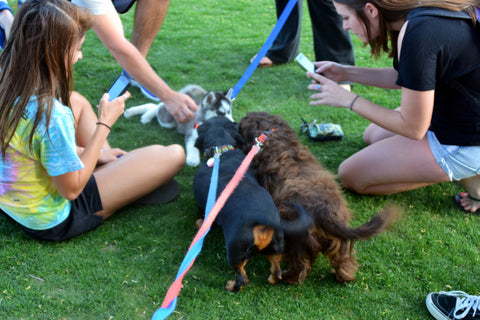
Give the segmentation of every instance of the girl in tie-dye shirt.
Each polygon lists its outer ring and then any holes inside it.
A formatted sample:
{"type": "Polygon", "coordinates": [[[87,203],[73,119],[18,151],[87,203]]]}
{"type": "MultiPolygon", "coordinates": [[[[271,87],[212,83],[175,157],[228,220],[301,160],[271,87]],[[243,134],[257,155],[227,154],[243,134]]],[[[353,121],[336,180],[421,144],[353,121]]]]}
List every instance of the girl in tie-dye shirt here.
{"type": "Polygon", "coordinates": [[[91,13],[67,1],[61,0],[29,0],[22,5],[14,19],[11,36],[0,58],[0,209],[20,225],[30,235],[38,239],[57,241],[65,240],[97,227],[117,210],[150,193],[171,180],[185,165],[185,153],[180,145],[163,146],[154,145],[127,152],[117,148],[111,148],[106,140],[113,124],[123,112],[126,99],[130,96],[128,92],[110,102],[108,94],[104,94],[98,105],[98,117],[84,97],[73,91],[73,66],[82,56],[81,47],[84,41],[86,31],[92,26],[93,20],[91,13]]]}

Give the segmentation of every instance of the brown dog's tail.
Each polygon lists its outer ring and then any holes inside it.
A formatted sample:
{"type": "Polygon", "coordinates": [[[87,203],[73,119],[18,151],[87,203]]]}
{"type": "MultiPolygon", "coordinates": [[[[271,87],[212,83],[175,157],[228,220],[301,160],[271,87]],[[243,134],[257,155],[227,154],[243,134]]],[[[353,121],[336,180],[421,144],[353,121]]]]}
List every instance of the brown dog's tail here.
{"type": "Polygon", "coordinates": [[[332,221],[328,221],[331,223],[323,223],[322,226],[327,232],[341,238],[351,240],[366,240],[386,230],[392,223],[395,220],[400,217],[400,209],[396,206],[390,206],[385,208],[382,212],[376,214],[367,222],[356,228],[350,228],[344,224],[332,221]]]}
{"type": "Polygon", "coordinates": [[[303,233],[309,229],[313,226],[313,220],[311,216],[307,212],[304,208],[297,204],[290,202],[286,204],[296,209],[298,216],[295,220],[287,220],[281,219],[280,224],[280,228],[287,234],[292,234],[303,233]]]}

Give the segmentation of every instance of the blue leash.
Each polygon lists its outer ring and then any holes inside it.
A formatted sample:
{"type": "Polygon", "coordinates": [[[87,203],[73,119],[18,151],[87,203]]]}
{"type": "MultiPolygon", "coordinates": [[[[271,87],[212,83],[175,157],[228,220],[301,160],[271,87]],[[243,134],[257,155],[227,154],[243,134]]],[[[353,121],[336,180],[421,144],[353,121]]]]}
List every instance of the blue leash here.
{"type": "Polygon", "coordinates": [[[257,67],[260,61],[266,54],[269,48],[270,48],[284,24],[294,7],[298,0],[289,0],[281,15],[278,19],[276,24],[273,29],[266,41],[256,56],[240,79],[234,87],[231,97],[232,101],[236,97],[257,67]]]}
{"type": "MultiPolygon", "coordinates": [[[[278,20],[271,33],[253,61],[252,62],[233,89],[231,99],[233,100],[243,87],[257,67],[260,61],[265,55],[280,31],[291,12],[297,1],[298,0],[290,0],[278,20]]],[[[216,155],[210,183],[205,212],[207,217],[215,204],[217,191],[219,166],[220,160],[220,154],[216,155]]],[[[189,249],[177,273],[176,280],[185,273],[185,272],[195,259],[200,252],[203,245],[203,241],[209,230],[189,249]]],[[[177,302],[177,298],[176,296],[166,308],[163,307],[156,310],[152,317],[152,320],[162,320],[167,318],[175,310],[177,302]]]]}
{"type": "MultiPolygon", "coordinates": [[[[214,162],[208,194],[206,207],[205,211],[206,215],[205,219],[211,211],[216,201],[218,178],[219,167],[220,161],[220,154],[216,153],[214,157],[215,161],[214,162]]],[[[193,262],[200,252],[203,245],[203,241],[205,237],[210,229],[208,229],[205,233],[190,249],[185,256],[177,273],[176,280],[185,273],[185,272],[193,262]]],[[[165,308],[163,307],[156,310],[152,317],[152,320],[162,320],[167,318],[175,310],[177,302],[177,297],[175,297],[171,303],[165,308]]]]}

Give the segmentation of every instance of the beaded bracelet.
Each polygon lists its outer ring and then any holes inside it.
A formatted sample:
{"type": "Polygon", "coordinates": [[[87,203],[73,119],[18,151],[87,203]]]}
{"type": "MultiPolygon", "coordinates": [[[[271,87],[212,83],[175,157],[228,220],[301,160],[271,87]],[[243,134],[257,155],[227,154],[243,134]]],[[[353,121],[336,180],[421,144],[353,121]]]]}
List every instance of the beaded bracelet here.
{"type": "Polygon", "coordinates": [[[350,110],[353,111],[353,105],[355,102],[360,96],[358,95],[356,95],[350,104],[349,107],[350,110]]]}
{"type": "Polygon", "coordinates": [[[104,123],[99,121],[99,122],[96,123],[96,125],[102,125],[106,127],[110,130],[111,130],[111,127],[108,125],[104,123]]]}

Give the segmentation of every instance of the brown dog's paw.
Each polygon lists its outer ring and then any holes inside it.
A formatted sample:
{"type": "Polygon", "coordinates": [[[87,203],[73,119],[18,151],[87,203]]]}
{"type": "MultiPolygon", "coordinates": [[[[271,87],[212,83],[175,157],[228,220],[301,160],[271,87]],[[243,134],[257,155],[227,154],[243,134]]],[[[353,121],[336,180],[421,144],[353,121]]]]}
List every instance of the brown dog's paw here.
{"type": "Polygon", "coordinates": [[[335,274],[336,278],[337,281],[341,283],[345,283],[354,281],[356,278],[354,274],[355,272],[355,270],[345,270],[341,269],[335,270],[332,269],[331,273],[335,274]]]}
{"type": "Polygon", "coordinates": [[[198,229],[200,229],[204,221],[204,219],[197,219],[195,223],[195,227],[198,229]]]}
{"type": "Polygon", "coordinates": [[[299,283],[298,274],[294,274],[294,273],[290,271],[285,271],[287,272],[284,272],[282,277],[284,281],[290,284],[297,284],[299,283]]]}

